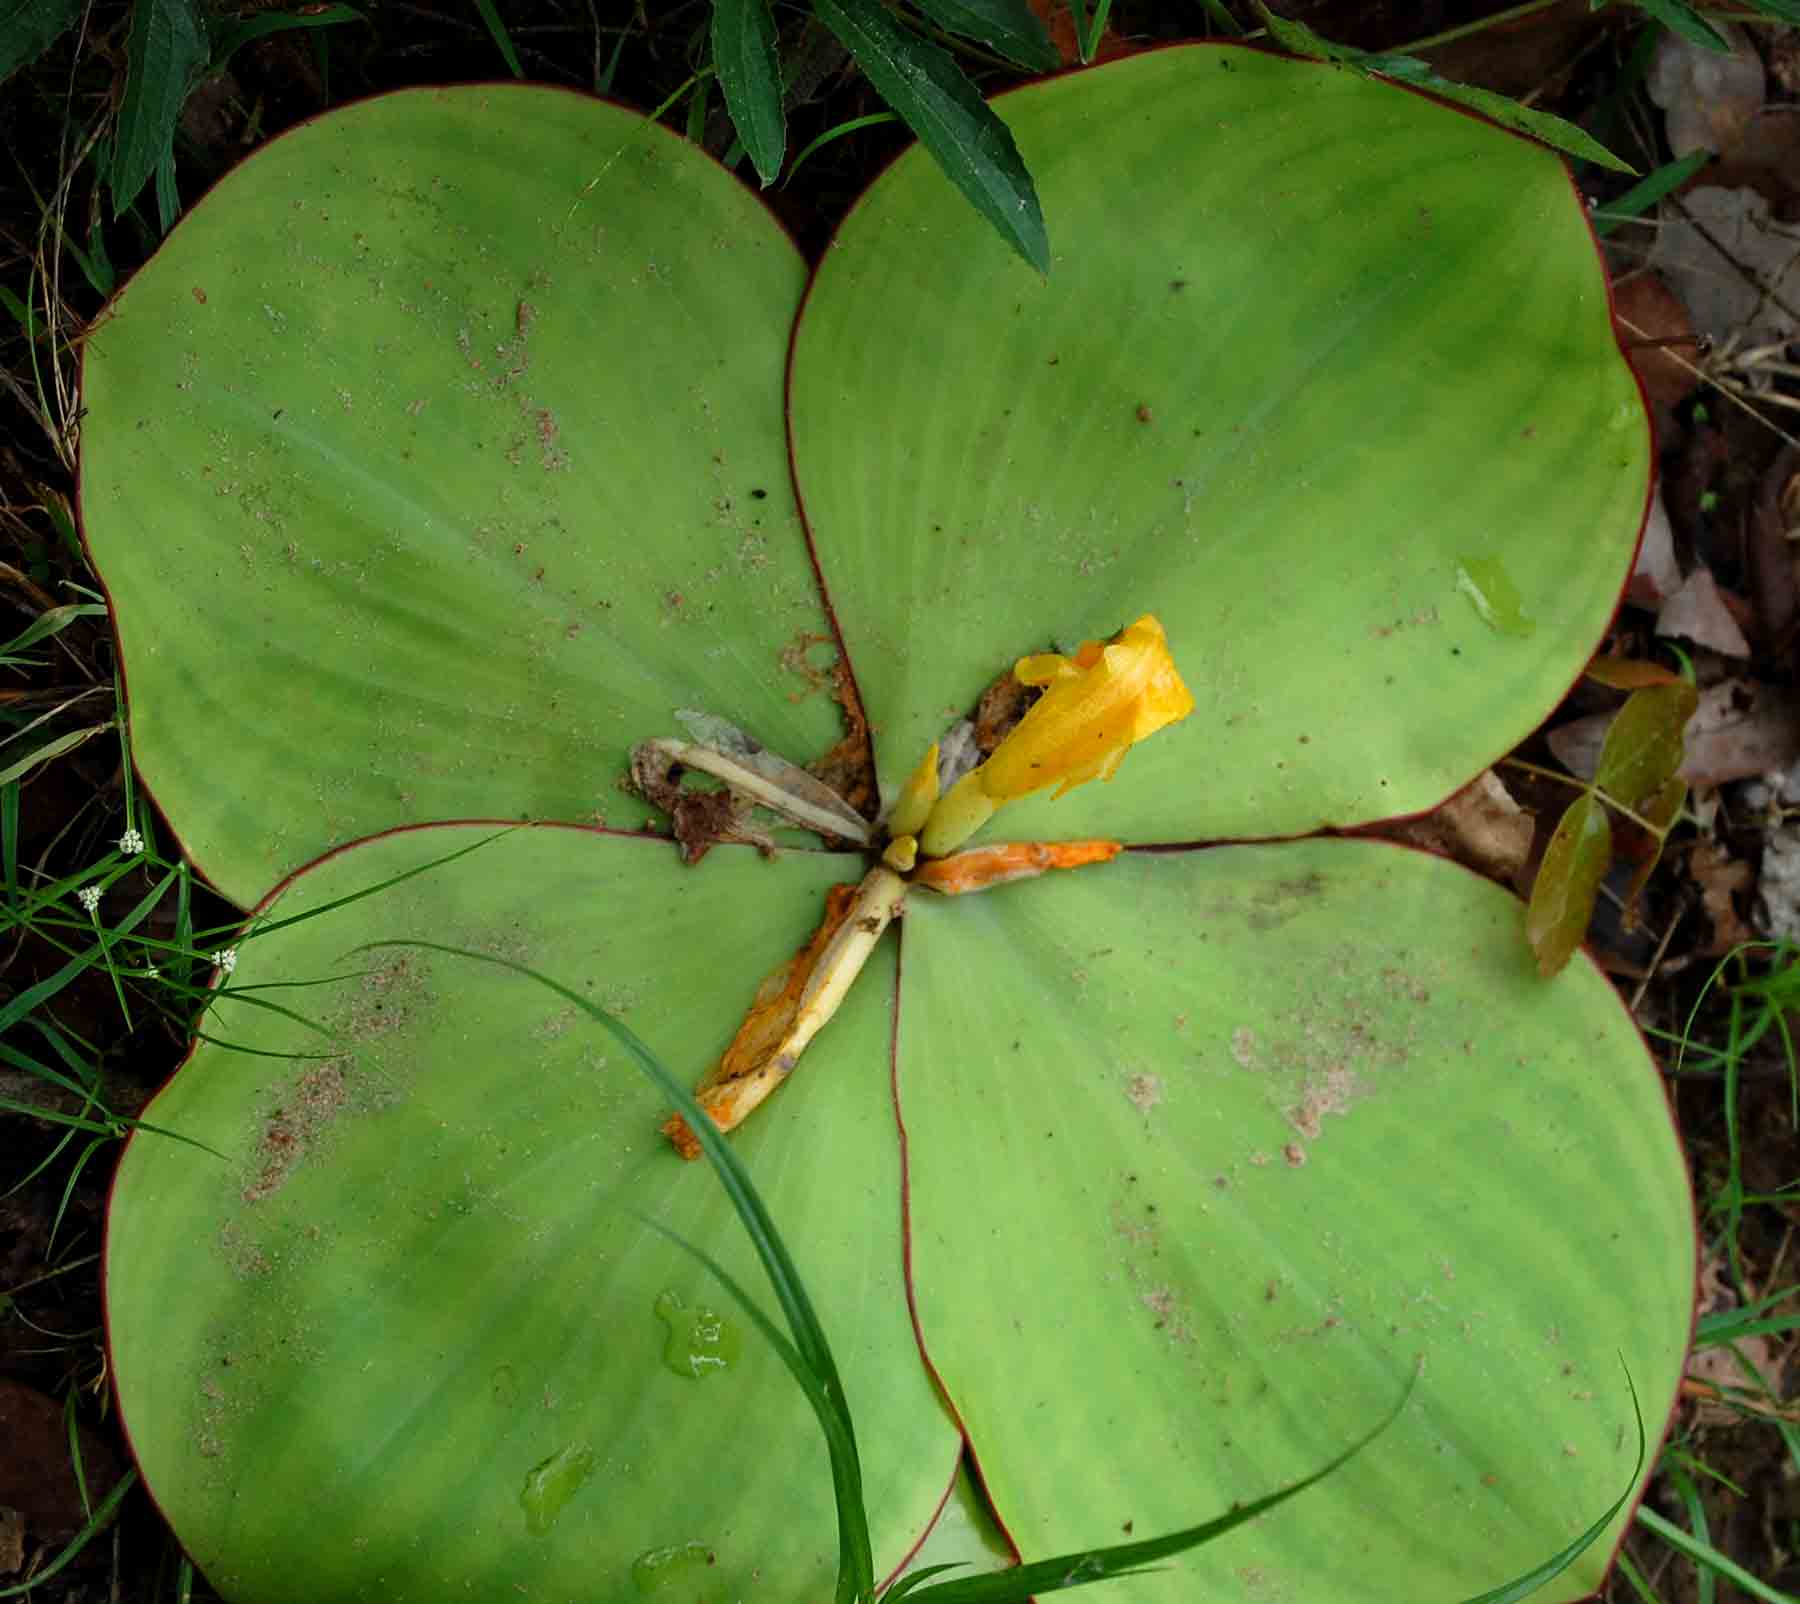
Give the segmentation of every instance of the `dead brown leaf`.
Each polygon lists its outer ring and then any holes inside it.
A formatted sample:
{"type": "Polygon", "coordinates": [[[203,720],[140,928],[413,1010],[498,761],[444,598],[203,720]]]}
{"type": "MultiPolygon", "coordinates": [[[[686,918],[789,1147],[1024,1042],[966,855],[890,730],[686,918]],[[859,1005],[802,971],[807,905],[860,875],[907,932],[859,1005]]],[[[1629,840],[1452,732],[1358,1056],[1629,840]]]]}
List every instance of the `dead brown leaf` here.
{"type": "Polygon", "coordinates": [[[1526,864],[1532,845],[1534,829],[1533,818],[1520,807],[1491,769],[1430,813],[1395,825],[1390,837],[1445,855],[1502,884],[1514,884],[1526,864]]]}
{"type": "Polygon", "coordinates": [[[1658,614],[1656,628],[1657,635],[1686,639],[1728,657],[1748,658],[1751,654],[1750,646],[1709,569],[1699,566],[1664,603],[1658,614]]]}
{"type": "Polygon", "coordinates": [[[1716,785],[1785,768],[1800,756],[1800,702],[1792,689],[1736,677],[1712,686],[1701,693],[1699,707],[1684,731],[1686,755],[1680,773],[1691,786],[1716,785]]]}
{"type": "Polygon", "coordinates": [[[1613,307],[1627,357],[1652,402],[1671,408],[1684,399],[1699,381],[1694,366],[1694,330],[1683,302],[1659,275],[1647,270],[1620,279],[1613,285],[1613,307]]]}
{"type": "Polygon", "coordinates": [[[1687,872],[1701,893],[1703,910],[1709,921],[1712,933],[1708,942],[1700,949],[1703,956],[1716,957],[1743,943],[1754,939],[1754,933],[1738,914],[1734,896],[1749,891],[1755,879],[1751,864],[1732,857],[1717,842],[1702,840],[1694,843],[1687,855],[1687,872]]]}

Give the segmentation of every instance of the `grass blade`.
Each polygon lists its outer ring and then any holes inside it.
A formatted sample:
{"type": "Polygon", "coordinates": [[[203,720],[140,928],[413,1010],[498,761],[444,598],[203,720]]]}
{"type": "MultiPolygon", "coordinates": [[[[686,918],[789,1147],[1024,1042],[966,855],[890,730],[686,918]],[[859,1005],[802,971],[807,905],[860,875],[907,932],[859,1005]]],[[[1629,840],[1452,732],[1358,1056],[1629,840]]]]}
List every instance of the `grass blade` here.
{"type": "Polygon", "coordinates": [[[606,1028],[689,1124],[753,1243],[792,1332],[794,1345],[818,1385],[806,1387],[827,1442],[838,1508],[840,1557],[836,1604],[861,1604],[874,1590],[873,1561],[853,1426],[841,1381],[829,1345],[798,1271],[746,1169],[716,1127],[685,1088],[631,1029],[580,993],[523,964],[497,956],[419,939],[368,943],[357,952],[399,947],[441,952],[500,967],[531,978],[606,1028]]]}
{"type": "Polygon", "coordinates": [[[1630,1497],[1643,1468],[1647,1452],[1647,1437],[1635,1385],[1626,1371],[1638,1434],[1637,1460],[1623,1491],[1608,1509],[1569,1545],[1528,1573],[1468,1600],[1463,1604],[1513,1604],[1528,1597],[1565,1569],[1601,1536],[1630,1497]]]}
{"type": "Polygon", "coordinates": [[[1795,1597],[1759,1580],[1709,1544],[1700,1542],[1644,1504],[1640,1504],[1634,1515],[1635,1520],[1677,1550],[1766,1604],[1800,1604],[1795,1597]]]}
{"type": "Polygon", "coordinates": [[[925,1587],[909,1596],[942,1604],[1021,1604],[1032,1596],[1135,1573],[1155,1561],[1207,1543],[1291,1499],[1335,1472],[1393,1425],[1411,1397],[1416,1375],[1386,1416],[1359,1439],[1314,1472],[1263,1497],[1236,1506],[1220,1517],[1162,1536],[1093,1550],[1079,1551],[1002,1570],[925,1587]]]}
{"type": "Polygon", "coordinates": [[[172,144],[177,121],[189,89],[206,65],[209,55],[203,14],[191,0],[137,0],[132,16],[126,85],[115,131],[108,179],[116,219],[132,205],[172,144]]]}
{"type": "Polygon", "coordinates": [[[765,189],[778,178],[786,148],[780,66],[777,51],[777,31],[768,0],[714,0],[711,36],[714,65],[731,120],[765,189]]]}
{"type": "Polygon", "coordinates": [[[1712,152],[1697,150],[1656,169],[1608,205],[1595,210],[1592,215],[1595,232],[1602,237],[1609,235],[1624,223],[1637,218],[1714,159],[1712,152]]]}
{"type": "Polygon", "coordinates": [[[24,1582],[0,1588],[0,1600],[28,1594],[48,1581],[79,1556],[96,1534],[109,1522],[126,1495],[139,1479],[135,1468],[125,1472],[88,1520],[82,1529],[53,1561],[24,1582]]]}
{"type": "Polygon", "coordinates": [[[362,13],[346,4],[329,4],[292,12],[264,12],[254,16],[230,19],[223,27],[213,46],[212,67],[222,69],[239,48],[255,39],[277,32],[297,28],[315,28],[346,22],[365,20],[362,13]]]}
{"type": "Polygon", "coordinates": [[[847,48],[883,99],[902,117],[953,183],[1019,254],[1043,275],[1049,272],[1048,238],[1035,188],[1009,131],[945,52],[905,30],[876,0],[815,0],[815,13],[847,48]]]}
{"type": "MultiPolygon", "coordinates": [[[[948,32],[979,41],[1025,69],[1041,72],[1056,71],[1062,61],[1043,24],[1023,0],[917,0],[917,10],[948,32]]],[[[1096,15],[1102,18],[1110,0],[1104,0],[1096,15]]]]}
{"type": "Polygon", "coordinates": [[[476,8],[514,78],[523,79],[525,74],[508,32],[492,0],[475,0],[476,8]]]}

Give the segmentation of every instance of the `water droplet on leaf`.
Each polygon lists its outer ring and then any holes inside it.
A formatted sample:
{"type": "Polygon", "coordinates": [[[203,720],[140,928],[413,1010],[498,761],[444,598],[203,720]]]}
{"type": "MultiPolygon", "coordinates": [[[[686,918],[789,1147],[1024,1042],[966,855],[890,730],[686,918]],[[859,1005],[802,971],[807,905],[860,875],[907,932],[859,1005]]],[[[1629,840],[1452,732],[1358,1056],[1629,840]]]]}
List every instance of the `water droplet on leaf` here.
{"type": "Polygon", "coordinates": [[[520,1498],[528,1530],[534,1536],[548,1535],[566,1504],[592,1474],[595,1463],[594,1451],[585,1445],[570,1444],[541,1462],[527,1474],[520,1498]]]}
{"type": "Polygon", "coordinates": [[[1466,556],[1459,557],[1457,568],[1457,589],[1467,595],[1481,620],[1498,633],[1517,638],[1527,638],[1535,633],[1536,622],[1525,613],[1520,591],[1497,559],[1466,556]]]}
{"type": "Polygon", "coordinates": [[[670,1327],[663,1360],[670,1370],[686,1379],[699,1379],[730,1367],[740,1356],[742,1345],[741,1332],[731,1320],[704,1305],[689,1308],[679,1294],[667,1289],[655,1300],[655,1313],[670,1327]]]}
{"type": "Polygon", "coordinates": [[[651,1549],[640,1555],[632,1564],[632,1577],[640,1593],[651,1594],[670,1586],[715,1563],[716,1555],[707,1545],[694,1541],[651,1549]]]}

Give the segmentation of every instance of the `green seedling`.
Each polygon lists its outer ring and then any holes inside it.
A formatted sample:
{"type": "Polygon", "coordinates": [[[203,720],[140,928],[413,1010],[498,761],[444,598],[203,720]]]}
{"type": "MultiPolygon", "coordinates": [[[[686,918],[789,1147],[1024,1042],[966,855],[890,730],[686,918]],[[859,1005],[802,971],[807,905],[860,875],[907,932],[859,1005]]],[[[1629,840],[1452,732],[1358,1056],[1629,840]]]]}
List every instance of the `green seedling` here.
{"type": "MultiPolygon", "coordinates": [[[[144,1116],[227,1157],[136,1137],[122,1158],[106,1243],[109,1332],[123,1418],[149,1487],[202,1572],[239,1604],[484,1595],[825,1599],[839,1583],[846,1462],[772,1342],[682,1242],[748,1288],[759,1271],[727,1197],[658,1134],[670,1104],[566,1004],[439,951],[390,948],[369,969],[342,956],[370,942],[438,943],[558,974],[699,1085],[819,926],[833,888],[904,886],[791,1075],[729,1141],[804,1273],[854,1427],[871,1578],[926,1564],[1080,1554],[1163,1535],[1327,1466],[1417,1383],[1389,1430],[1321,1483],[1200,1550],[1106,1582],[1123,1604],[1258,1587],[1350,1601],[1504,1596],[1640,1480],[1620,1358],[1655,1425],[1673,1401],[1692,1316],[1694,1222],[1662,1090],[1633,1024],[1585,956],[1546,984],[1533,969],[1516,898],[1448,863],[1341,831],[1436,805],[1537,726],[1594,652],[1628,571],[1648,489],[1648,425],[1612,331],[1585,210],[1557,156],[1376,74],[1195,46],[1035,84],[995,103],[1057,226],[1051,278],[1032,272],[915,149],[881,175],[811,275],[755,197],[686,143],[620,109],[517,85],[402,93],[348,108],[268,145],[201,202],[84,341],[82,520],[122,641],[136,763],[198,867],[256,918],[219,1000],[233,1048],[203,1041],[144,1116]],[[992,820],[921,826],[910,867],[887,819],[935,743],[944,805],[1034,684],[1154,614],[1196,705],[1088,785],[1008,795],[992,820]],[[965,851],[1041,852],[1104,842],[1086,866],[954,897],[931,887],[965,851]],[[724,1365],[671,1366],[669,1314],[685,1307],[743,1327],[724,1365]],[[966,1451],[981,1473],[975,1520],[940,1517],[966,1451]],[[800,768],[865,825],[837,816],[797,823],[800,768]],[[303,1019],[230,999],[305,982],[303,1019]]],[[[1628,1516],[1622,1503],[1563,1573],[1530,1581],[1543,1604],[1592,1593],[1628,1516]]]]}

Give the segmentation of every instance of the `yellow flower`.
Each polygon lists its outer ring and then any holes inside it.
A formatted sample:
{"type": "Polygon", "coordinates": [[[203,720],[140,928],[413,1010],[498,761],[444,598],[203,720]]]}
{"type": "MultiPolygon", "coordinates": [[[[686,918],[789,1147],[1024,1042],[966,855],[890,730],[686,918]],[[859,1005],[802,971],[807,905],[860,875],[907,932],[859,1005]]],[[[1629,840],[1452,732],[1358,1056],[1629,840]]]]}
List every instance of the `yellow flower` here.
{"type": "Polygon", "coordinates": [[[1195,705],[1173,662],[1162,626],[1153,615],[1144,615],[1110,643],[1084,642],[1073,658],[1050,654],[1024,657],[1015,665],[1014,676],[1024,684],[1046,686],[1045,693],[978,771],[982,790],[996,802],[1015,799],[1056,783],[1058,796],[1094,778],[1110,780],[1130,746],[1191,713],[1195,705]]]}
{"type": "Polygon", "coordinates": [[[1075,786],[1097,778],[1110,780],[1130,746],[1191,713],[1195,703],[1174,665],[1162,627],[1153,615],[1144,615],[1109,643],[1086,641],[1072,657],[1046,653],[1020,659],[1013,673],[1022,683],[1045,686],[1045,693],[983,764],[952,787],[935,808],[920,840],[925,854],[937,857],[966,841],[1001,804],[1057,784],[1059,797],[1075,786]]]}

